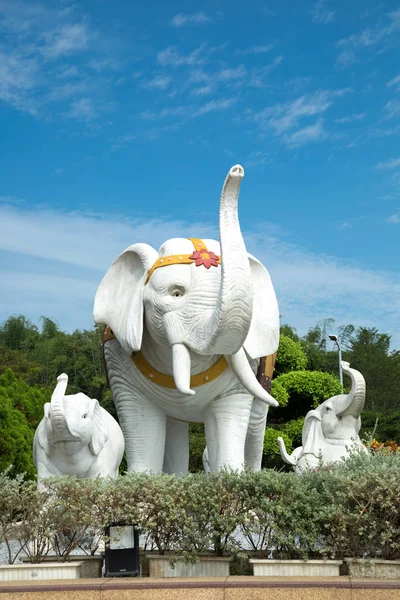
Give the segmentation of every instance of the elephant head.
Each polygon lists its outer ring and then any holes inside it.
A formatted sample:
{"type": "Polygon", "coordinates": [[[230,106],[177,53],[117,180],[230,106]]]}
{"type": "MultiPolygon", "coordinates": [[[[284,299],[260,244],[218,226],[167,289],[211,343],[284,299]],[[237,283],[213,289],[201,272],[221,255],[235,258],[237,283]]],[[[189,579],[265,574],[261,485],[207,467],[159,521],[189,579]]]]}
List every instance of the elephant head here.
{"type": "Polygon", "coordinates": [[[99,286],[94,303],[94,322],[109,325],[123,348],[129,354],[141,349],[144,325],[155,343],[169,347],[172,353],[172,372],[177,390],[186,395],[195,393],[190,387],[191,353],[203,355],[225,355],[240,381],[252,394],[267,403],[276,406],[276,402],[257,382],[248,360],[275,353],[279,342],[279,314],[274,290],[267,269],[256,259],[247,253],[240,229],[238,217],[238,194],[244,171],[239,164],[230,169],[224,183],[221,196],[219,225],[220,241],[176,238],[166,241],[158,251],[146,244],[140,243],[128,247],[111,266],[99,286]]]}
{"type": "Polygon", "coordinates": [[[57,385],[52,395],[51,403],[46,403],[44,407],[46,427],[40,430],[39,442],[49,456],[58,443],[64,443],[64,453],[73,454],[84,446],[88,446],[93,454],[98,454],[107,440],[107,435],[102,423],[101,407],[96,399],[91,399],[82,393],[65,397],[68,380],[68,376],[64,373],[57,378],[57,385]]]}
{"type": "Polygon", "coordinates": [[[307,440],[308,436],[308,425],[306,428],[306,422],[310,422],[313,418],[320,418],[322,433],[325,439],[330,440],[344,440],[348,441],[357,438],[361,425],[360,415],[365,403],[365,390],[366,392],[365,380],[361,373],[355,369],[351,369],[349,363],[342,361],[341,364],[343,372],[349,376],[352,382],[352,386],[349,394],[340,394],[325,401],[314,411],[310,411],[307,415],[303,434],[307,440]],[[314,412],[319,416],[314,417],[314,412]]]}
{"type": "Polygon", "coordinates": [[[349,394],[341,394],[328,399],[315,409],[308,412],[305,418],[302,434],[302,446],[298,448],[289,456],[286,451],[282,438],[277,438],[283,460],[301,470],[302,464],[308,467],[317,466],[321,458],[323,462],[332,462],[328,459],[333,455],[339,455],[340,451],[333,452],[329,446],[342,446],[342,456],[347,453],[346,448],[354,444],[361,445],[358,436],[361,425],[360,415],[365,403],[365,380],[361,373],[355,369],[351,369],[349,363],[341,361],[342,371],[351,377],[352,386],[349,394]]]}

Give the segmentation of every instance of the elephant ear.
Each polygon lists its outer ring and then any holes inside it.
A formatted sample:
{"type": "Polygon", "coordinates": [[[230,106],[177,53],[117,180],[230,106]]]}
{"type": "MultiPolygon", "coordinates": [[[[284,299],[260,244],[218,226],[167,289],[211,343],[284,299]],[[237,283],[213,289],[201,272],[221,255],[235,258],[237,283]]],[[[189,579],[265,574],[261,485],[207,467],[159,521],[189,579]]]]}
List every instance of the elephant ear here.
{"type": "Polygon", "coordinates": [[[40,423],[37,429],[36,433],[38,442],[40,446],[44,451],[48,457],[52,452],[53,445],[51,439],[49,439],[49,431],[51,431],[51,423],[49,419],[50,403],[45,403],[44,408],[44,419],[40,423]]]}
{"type": "Polygon", "coordinates": [[[311,454],[319,458],[324,446],[324,436],[323,436],[321,420],[314,416],[306,416],[302,434],[302,439],[303,449],[302,454],[311,454]]]}
{"type": "Polygon", "coordinates": [[[158,252],[148,244],[140,243],[128,247],[116,260],[110,267],[100,284],[95,297],[94,306],[94,319],[96,323],[101,323],[109,326],[125,351],[129,353],[139,350],[141,346],[143,327],[143,293],[145,278],[150,268],[158,258],[158,252]]]}
{"type": "Polygon", "coordinates": [[[244,346],[247,353],[252,359],[270,355],[277,351],[279,343],[279,312],[277,300],[270,276],[266,268],[253,256],[248,254],[251,269],[253,284],[253,313],[250,328],[244,346]]]}
{"type": "Polygon", "coordinates": [[[98,455],[108,439],[108,434],[104,422],[104,414],[102,409],[96,399],[91,399],[88,408],[93,424],[93,433],[91,441],[89,443],[89,447],[91,451],[94,455],[98,455]]]}

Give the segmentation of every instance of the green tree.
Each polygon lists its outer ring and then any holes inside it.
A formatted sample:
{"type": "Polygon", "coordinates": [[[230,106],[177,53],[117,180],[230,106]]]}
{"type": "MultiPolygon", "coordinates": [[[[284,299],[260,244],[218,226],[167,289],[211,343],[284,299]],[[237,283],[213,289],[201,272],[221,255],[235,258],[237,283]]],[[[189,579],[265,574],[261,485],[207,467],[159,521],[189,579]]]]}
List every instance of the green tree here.
{"type": "Polygon", "coordinates": [[[13,350],[24,350],[30,347],[38,337],[38,330],[36,326],[31,323],[25,316],[20,315],[18,316],[11,316],[5,321],[0,329],[0,346],[13,350]]]}
{"type": "Polygon", "coordinates": [[[375,328],[368,328],[360,327],[351,343],[350,360],[353,367],[357,369],[364,375],[367,387],[366,404],[366,409],[381,411],[385,413],[395,410],[398,406],[400,395],[400,351],[390,351],[391,339],[389,335],[381,333],[375,328]]]}
{"type": "Polygon", "coordinates": [[[11,472],[13,476],[19,473],[26,473],[28,478],[35,478],[35,469],[33,464],[32,447],[34,432],[43,415],[43,409],[44,403],[50,400],[51,390],[32,388],[21,379],[16,377],[10,368],[0,378],[0,471],[13,464],[11,472]]]}
{"type": "Polygon", "coordinates": [[[275,377],[287,372],[292,371],[304,370],[307,366],[307,358],[302,348],[301,343],[284,334],[280,334],[280,339],[275,368],[275,377]]]}
{"type": "Polygon", "coordinates": [[[273,381],[272,388],[272,395],[277,398],[282,397],[281,389],[285,390],[287,401],[283,397],[280,403],[280,407],[274,410],[274,418],[280,422],[299,418],[304,416],[310,410],[316,407],[325,400],[334,395],[341,393],[341,387],[338,378],[330,374],[316,371],[293,371],[280,375],[277,379],[273,381]]]}

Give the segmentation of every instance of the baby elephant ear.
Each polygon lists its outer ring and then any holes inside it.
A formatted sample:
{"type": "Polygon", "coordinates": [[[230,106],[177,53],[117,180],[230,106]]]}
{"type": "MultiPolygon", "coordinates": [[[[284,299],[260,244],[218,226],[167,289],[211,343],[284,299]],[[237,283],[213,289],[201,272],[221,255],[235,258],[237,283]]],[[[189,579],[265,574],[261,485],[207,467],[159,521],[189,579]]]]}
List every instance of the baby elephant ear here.
{"type": "Polygon", "coordinates": [[[253,359],[273,354],[277,351],[279,344],[279,328],[280,326],[278,305],[273,285],[268,270],[253,256],[248,254],[251,270],[253,285],[253,306],[252,317],[249,331],[246,339],[244,343],[244,347],[248,355],[253,359]]]}
{"type": "Polygon", "coordinates": [[[108,439],[108,434],[105,428],[104,419],[104,413],[96,399],[91,399],[89,405],[89,413],[91,417],[93,424],[93,433],[92,438],[89,444],[89,448],[94,455],[98,455],[108,439]]]}
{"type": "Polygon", "coordinates": [[[47,456],[49,456],[54,448],[52,441],[49,437],[49,427],[51,427],[49,419],[50,407],[50,403],[45,403],[44,408],[44,419],[39,425],[36,432],[38,442],[41,447],[44,451],[47,456]]]}
{"type": "Polygon", "coordinates": [[[99,286],[94,300],[94,319],[96,323],[108,325],[122,346],[129,353],[140,350],[143,330],[143,305],[142,301],[145,278],[149,270],[158,258],[158,252],[148,244],[140,243],[128,247],[116,260],[110,267],[99,286]]]}

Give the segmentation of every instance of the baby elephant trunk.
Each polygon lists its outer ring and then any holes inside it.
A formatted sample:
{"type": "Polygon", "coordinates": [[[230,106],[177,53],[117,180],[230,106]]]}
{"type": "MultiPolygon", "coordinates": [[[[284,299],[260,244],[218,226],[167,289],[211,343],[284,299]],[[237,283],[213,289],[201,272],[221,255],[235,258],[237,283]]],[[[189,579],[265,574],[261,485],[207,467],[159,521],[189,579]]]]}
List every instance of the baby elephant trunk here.
{"type": "Polygon", "coordinates": [[[52,395],[50,409],[50,419],[53,432],[53,440],[54,442],[70,440],[73,437],[68,427],[66,420],[63,402],[68,382],[68,376],[64,373],[57,378],[57,385],[52,395]]]}

